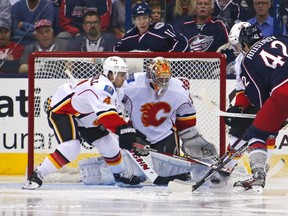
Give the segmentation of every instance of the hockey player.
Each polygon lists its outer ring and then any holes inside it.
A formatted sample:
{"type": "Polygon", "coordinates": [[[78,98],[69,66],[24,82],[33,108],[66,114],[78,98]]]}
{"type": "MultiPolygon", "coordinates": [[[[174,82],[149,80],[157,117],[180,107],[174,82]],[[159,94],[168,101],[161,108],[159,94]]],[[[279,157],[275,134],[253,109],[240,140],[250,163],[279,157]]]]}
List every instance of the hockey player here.
{"type": "MultiPolygon", "coordinates": [[[[236,89],[235,103],[228,108],[226,112],[233,113],[243,113],[256,114],[259,109],[252,104],[251,104],[249,100],[245,94],[245,88],[242,81],[240,76],[241,70],[241,64],[243,59],[245,55],[242,51],[241,46],[239,42],[239,37],[241,29],[245,27],[251,26],[251,24],[244,22],[237,22],[232,28],[229,34],[229,43],[232,44],[234,51],[238,54],[235,60],[236,84],[235,91],[236,89]]],[[[225,122],[229,127],[229,144],[227,149],[228,151],[232,149],[231,147],[252,123],[254,119],[250,118],[243,118],[229,117],[225,117],[225,122]]],[[[270,137],[266,143],[267,147],[267,152],[268,160],[271,156],[272,152],[275,146],[275,137],[270,137]]],[[[225,167],[231,170],[236,166],[242,156],[243,155],[237,155],[234,159],[229,162],[225,167]]],[[[243,146],[247,142],[246,138],[242,139],[233,149],[236,150],[243,146]]],[[[227,173],[220,172],[220,174],[224,175],[226,180],[228,179],[227,173]]],[[[246,167],[248,172],[250,171],[250,167],[246,167]]],[[[230,153],[227,158],[231,156],[230,153]]],[[[234,151],[230,152],[234,154],[234,151]]]]}
{"type": "MultiPolygon", "coordinates": [[[[196,127],[196,111],[190,96],[186,85],[177,78],[173,78],[170,66],[167,60],[162,57],[155,57],[147,67],[145,72],[132,73],[123,86],[125,95],[123,101],[128,112],[130,120],[133,126],[137,131],[137,142],[150,145],[150,147],[155,149],[159,152],[179,154],[180,146],[178,136],[182,141],[182,151],[189,156],[202,159],[210,159],[218,156],[214,146],[205,140],[199,133],[196,127]]],[[[176,168],[172,165],[167,165],[160,159],[154,163],[154,169],[159,175],[164,176],[176,175],[182,173],[172,173],[176,168]]],[[[195,173],[194,177],[202,178],[199,173],[195,173]]],[[[184,173],[181,179],[185,180],[184,173]]]]}
{"type": "Polygon", "coordinates": [[[54,152],[47,156],[28,179],[27,183],[22,189],[35,189],[41,187],[43,178],[49,174],[53,173],[63,166],[76,159],[80,151],[80,144],[81,140],[79,133],[84,140],[96,147],[113,173],[115,180],[118,184],[139,185],[140,178],[126,171],[122,167],[122,156],[119,147],[130,150],[132,149],[132,144],[136,139],[136,133],[135,129],[128,125],[126,123],[118,113],[121,101],[120,97],[122,85],[126,78],[128,67],[122,58],[114,56],[106,59],[103,64],[103,74],[92,77],[77,84],[65,84],[61,86],[52,97],[48,114],[49,124],[53,129],[60,145],[57,148],[54,152]]]}
{"type": "Polygon", "coordinates": [[[242,50],[245,54],[241,67],[241,72],[240,76],[245,88],[245,93],[251,103],[259,110],[252,124],[248,129],[246,133],[246,137],[249,145],[248,150],[250,167],[253,175],[252,178],[242,181],[234,183],[234,191],[245,191],[251,189],[257,193],[261,193],[265,185],[267,156],[267,146],[266,142],[270,136],[276,137],[283,124],[288,116],[288,110],[287,106],[288,98],[288,55],[287,51],[288,37],[278,37],[272,36],[263,38],[261,31],[258,27],[252,26],[242,28],[240,33],[239,40],[242,50]]]}
{"type": "Polygon", "coordinates": [[[165,52],[186,52],[190,51],[187,39],[181,34],[180,34],[174,30],[173,26],[160,22],[152,23],[151,12],[151,8],[146,2],[142,2],[138,3],[133,7],[131,12],[133,21],[135,26],[126,33],[123,37],[114,47],[114,51],[142,51],[165,52]]]}

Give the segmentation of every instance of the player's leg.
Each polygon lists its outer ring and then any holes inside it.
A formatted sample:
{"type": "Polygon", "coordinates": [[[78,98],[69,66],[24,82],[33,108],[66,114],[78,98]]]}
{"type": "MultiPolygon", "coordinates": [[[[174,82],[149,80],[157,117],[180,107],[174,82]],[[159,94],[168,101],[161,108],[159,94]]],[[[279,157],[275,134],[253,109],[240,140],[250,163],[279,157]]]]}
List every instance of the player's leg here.
{"type": "Polygon", "coordinates": [[[49,115],[49,125],[53,128],[56,138],[60,144],[58,146],[55,151],[47,156],[28,179],[27,184],[22,189],[34,189],[38,188],[42,185],[42,181],[44,177],[50,174],[55,172],[62,167],[68,163],[75,160],[80,152],[80,139],[74,119],[71,115],[57,114],[50,112],[49,115]]]}
{"type": "Polygon", "coordinates": [[[128,185],[138,185],[141,183],[141,179],[137,176],[132,173],[128,172],[125,168],[124,170],[124,164],[122,156],[119,145],[118,137],[116,134],[110,133],[109,134],[97,140],[92,143],[99,151],[99,152],[103,157],[106,163],[112,172],[115,180],[119,185],[127,184],[128,185]]]}
{"type": "Polygon", "coordinates": [[[286,120],[288,116],[288,109],[286,105],[288,101],[288,85],[287,83],[274,90],[270,97],[266,100],[263,106],[259,111],[253,123],[249,128],[247,136],[249,140],[249,149],[250,147],[249,160],[253,177],[249,182],[249,178],[246,182],[236,182],[235,185],[236,188],[242,187],[242,189],[247,190],[253,189],[256,187],[255,192],[261,193],[265,185],[265,181],[267,170],[267,146],[266,144],[269,137],[274,136],[276,137],[283,124],[286,120]],[[271,113],[273,113],[273,118],[271,118],[271,113]]]}

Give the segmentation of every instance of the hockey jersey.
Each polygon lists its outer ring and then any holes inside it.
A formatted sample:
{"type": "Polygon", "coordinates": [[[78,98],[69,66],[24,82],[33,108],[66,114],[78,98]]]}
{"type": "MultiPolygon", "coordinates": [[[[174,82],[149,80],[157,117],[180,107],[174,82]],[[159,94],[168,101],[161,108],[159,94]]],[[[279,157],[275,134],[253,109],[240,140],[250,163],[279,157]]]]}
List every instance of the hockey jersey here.
{"type": "MultiPolygon", "coordinates": [[[[102,124],[106,127],[105,128],[115,132],[115,128],[126,123],[123,119],[119,117],[118,111],[121,107],[121,100],[118,91],[122,89],[115,89],[112,83],[105,77],[105,76],[101,75],[92,77],[77,84],[63,84],[52,97],[50,107],[51,105],[51,112],[59,114],[67,114],[76,117],[77,122],[79,126],[86,127],[96,127],[102,124]]],[[[123,98],[123,92],[122,95],[123,98]]]]}
{"type": "Polygon", "coordinates": [[[189,96],[189,92],[178,78],[170,78],[169,86],[165,92],[161,97],[156,97],[156,94],[146,77],[146,73],[139,73],[141,72],[132,74],[128,80],[124,82],[123,88],[124,90],[124,97],[123,101],[128,112],[130,120],[132,123],[134,128],[138,130],[145,135],[151,144],[157,143],[171,134],[172,134],[172,128],[176,126],[179,131],[196,125],[196,111],[189,96]]]}
{"type": "Polygon", "coordinates": [[[243,82],[245,89],[245,93],[248,97],[251,103],[260,109],[264,103],[273,91],[288,81],[288,45],[288,37],[279,37],[271,36],[263,39],[254,44],[246,55],[242,63],[241,68],[241,78],[243,82]]]}
{"type": "Polygon", "coordinates": [[[149,26],[148,30],[144,35],[140,35],[137,27],[134,27],[127,32],[124,36],[114,47],[114,51],[144,51],[163,52],[167,51],[168,52],[183,52],[190,51],[187,39],[183,35],[176,32],[172,26],[168,24],[161,22],[153,23],[149,26]]]}
{"type": "Polygon", "coordinates": [[[214,19],[212,19],[208,20],[205,24],[198,24],[196,19],[193,20],[188,22],[184,23],[180,32],[188,39],[188,41],[191,51],[200,52],[216,52],[219,47],[227,43],[228,41],[228,33],[227,29],[225,25],[222,21],[214,19]]]}

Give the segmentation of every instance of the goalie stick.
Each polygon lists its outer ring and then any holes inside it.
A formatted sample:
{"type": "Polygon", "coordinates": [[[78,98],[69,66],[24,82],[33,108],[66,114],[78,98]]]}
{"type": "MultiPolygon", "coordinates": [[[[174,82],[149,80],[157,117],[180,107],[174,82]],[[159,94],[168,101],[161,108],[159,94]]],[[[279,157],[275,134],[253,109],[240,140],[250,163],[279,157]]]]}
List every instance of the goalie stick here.
{"type": "MultiPolygon", "coordinates": [[[[157,150],[150,147],[151,146],[143,145],[138,143],[134,143],[133,146],[136,147],[134,148],[145,149],[156,154],[162,155],[174,158],[175,159],[180,161],[184,161],[190,163],[191,166],[198,164],[208,167],[212,169],[216,169],[218,167],[213,164],[208,163],[195,158],[189,157],[183,157],[178,155],[166,153],[161,153],[157,151],[157,150]]],[[[224,167],[220,170],[229,173],[233,172],[229,169],[224,167]]]]}
{"type": "Polygon", "coordinates": [[[174,180],[177,179],[178,175],[163,177],[164,176],[159,176],[154,170],[148,163],[146,159],[150,155],[146,156],[141,156],[137,155],[134,151],[130,151],[126,150],[131,159],[132,159],[145,175],[153,184],[162,185],[167,185],[169,182],[174,180]]]}

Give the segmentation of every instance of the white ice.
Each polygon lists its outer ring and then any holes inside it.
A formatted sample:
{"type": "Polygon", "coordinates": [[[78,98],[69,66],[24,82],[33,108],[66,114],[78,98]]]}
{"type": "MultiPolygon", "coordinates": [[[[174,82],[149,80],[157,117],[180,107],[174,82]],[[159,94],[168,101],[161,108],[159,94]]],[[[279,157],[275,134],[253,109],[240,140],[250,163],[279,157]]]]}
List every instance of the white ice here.
{"type": "Polygon", "coordinates": [[[0,176],[0,208],[1,216],[27,216],[25,215],[33,216],[90,215],[117,216],[135,216],[142,215],[157,216],[161,215],[170,216],[194,215],[201,216],[214,216],[219,215],[232,216],[269,215],[273,216],[280,215],[288,215],[288,190],[287,179],[281,178],[271,178],[267,180],[263,195],[236,195],[232,193],[232,185],[229,184],[221,189],[215,189],[201,190],[197,192],[172,192],[166,187],[146,185],[142,188],[120,188],[116,186],[85,186],[81,183],[47,183],[37,190],[32,191],[20,189],[24,183],[24,177],[20,177],[0,176]]]}

